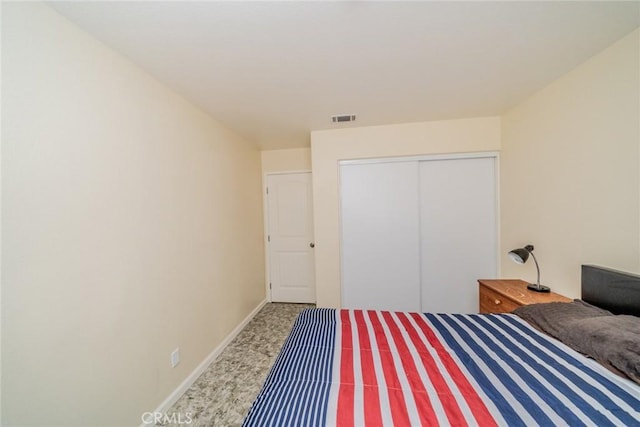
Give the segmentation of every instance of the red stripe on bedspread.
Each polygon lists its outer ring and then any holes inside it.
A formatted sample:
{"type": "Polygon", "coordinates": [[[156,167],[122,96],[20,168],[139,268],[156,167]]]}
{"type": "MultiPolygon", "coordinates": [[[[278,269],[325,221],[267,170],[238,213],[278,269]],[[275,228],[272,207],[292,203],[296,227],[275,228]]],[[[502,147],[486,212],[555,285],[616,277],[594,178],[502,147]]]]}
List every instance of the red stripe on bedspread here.
{"type": "Polygon", "coordinates": [[[442,405],[448,420],[453,425],[459,426],[468,425],[464,417],[456,400],[433,358],[420,338],[414,327],[404,313],[397,313],[399,319],[416,349],[431,383],[435,389],[442,405]]]}
{"type": "Polygon", "coordinates": [[[366,425],[375,426],[382,425],[382,419],[378,386],[372,352],[373,350],[370,341],[369,334],[362,311],[358,310],[354,312],[358,331],[361,359],[361,365],[363,385],[364,417],[366,425]]]}
{"type": "Polygon", "coordinates": [[[411,315],[418,325],[427,339],[429,343],[436,351],[445,368],[458,387],[465,399],[479,425],[484,426],[496,426],[497,424],[484,403],[458,366],[427,323],[423,315],[418,313],[411,313],[411,315]]]}
{"type": "Polygon", "coordinates": [[[417,369],[410,351],[400,330],[394,320],[390,312],[383,312],[382,314],[391,332],[394,341],[402,362],[416,405],[421,424],[427,426],[438,425],[438,420],[430,400],[423,382],[417,369]]]}
{"type": "Polygon", "coordinates": [[[404,397],[391,351],[383,328],[375,311],[367,311],[374,330],[380,356],[383,371],[387,387],[391,414],[394,425],[401,426],[407,426],[411,425],[404,397]]]}
{"type": "Polygon", "coordinates": [[[425,385],[428,380],[435,391],[449,423],[457,426],[469,425],[465,417],[453,392],[433,356],[434,351],[450,377],[462,395],[477,423],[482,426],[497,426],[496,422],[474,388],[423,316],[418,313],[396,313],[399,325],[391,312],[353,310],[354,324],[348,310],[340,310],[341,323],[340,382],[338,393],[336,421],[337,426],[355,426],[355,410],[364,415],[364,421],[367,426],[378,426],[383,424],[382,408],[390,415],[394,425],[411,425],[406,398],[413,396],[421,425],[439,425],[439,420],[425,385]],[[355,408],[355,383],[354,358],[358,358],[361,371],[362,386],[362,407],[355,408]],[[380,361],[388,398],[381,401],[380,385],[376,367],[377,356],[380,361]],[[413,358],[411,347],[419,358],[429,378],[421,377],[417,366],[418,360],[413,358]],[[403,370],[411,390],[403,389],[398,370],[403,370]],[[400,356],[400,363],[395,359],[391,349],[392,342],[400,356]],[[367,324],[367,317],[375,335],[371,337],[367,324]],[[360,354],[354,354],[354,343],[359,346],[360,354]],[[429,351],[425,339],[433,350],[429,351]],[[403,336],[403,329],[409,338],[403,336]],[[389,329],[387,333],[383,324],[389,329]]]}
{"type": "Polygon", "coordinates": [[[349,317],[349,312],[345,310],[340,310],[341,322],[341,339],[340,384],[337,407],[337,417],[336,421],[338,426],[354,426],[354,385],[353,362],[353,349],[351,325],[349,317]]]}

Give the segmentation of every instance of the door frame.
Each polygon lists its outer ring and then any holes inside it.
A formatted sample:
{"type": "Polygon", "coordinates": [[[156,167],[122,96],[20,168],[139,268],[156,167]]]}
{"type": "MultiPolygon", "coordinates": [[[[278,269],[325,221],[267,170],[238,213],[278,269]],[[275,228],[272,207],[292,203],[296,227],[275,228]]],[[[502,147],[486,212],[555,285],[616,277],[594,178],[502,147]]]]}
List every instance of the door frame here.
{"type": "MultiPolygon", "coordinates": [[[[265,255],[265,283],[266,301],[271,304],[272,300],[270,284],[271,283],[270,276],[270,248],[268,239],[269,233],[269,220],[268,197],[267,189],[268,187],[268,177],[274,175],[286,175],[307,173],[312,174],[312,170],[308,169],[306,170],[295,170],[271,172],[267,172],[263,174],[262,186],[263,206],[263,227],[264,231],[263,236],[263,240],[265,255]]],[[[315,263],[315,256],[314,258],[314,265],[315,263]]]]}

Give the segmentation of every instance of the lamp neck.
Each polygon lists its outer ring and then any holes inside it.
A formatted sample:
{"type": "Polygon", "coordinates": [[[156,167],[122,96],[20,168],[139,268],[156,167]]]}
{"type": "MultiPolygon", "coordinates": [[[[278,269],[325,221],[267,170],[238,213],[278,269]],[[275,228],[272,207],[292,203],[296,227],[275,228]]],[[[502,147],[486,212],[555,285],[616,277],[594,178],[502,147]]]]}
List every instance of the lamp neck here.
{"type": "Polygon", "coordinates": [[[536,258],[532,251],[529,252],[533,258],[536,266],[537,272],[537,287],[540,287],[540,272],[538,263],[536,258]]]}

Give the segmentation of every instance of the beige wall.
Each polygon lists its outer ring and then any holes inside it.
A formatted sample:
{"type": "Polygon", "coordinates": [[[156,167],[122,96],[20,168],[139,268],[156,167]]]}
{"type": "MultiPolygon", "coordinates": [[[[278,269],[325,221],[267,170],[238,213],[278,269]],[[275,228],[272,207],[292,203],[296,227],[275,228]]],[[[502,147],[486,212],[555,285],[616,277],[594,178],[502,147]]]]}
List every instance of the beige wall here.
{"type": "MultiPolygon", "coordinates": [[[[0,426],[2,423],[2,370],[2,322],[0,321],[0,426]]],[[[2,308],[2,261],[1,263],[2,255],[2,246],[0,243],[0,318],[3,319],[2,308]]],[[[2,231],[2,203],[1,190],[0,192],[0,241],[1,243],[2,231]]],[[[0,143],[0,190],[2,186],[2,154],[2,147],[0,143]]],[[[0,102],[0,135],[2,135],[2,102],[0,102]]],[[[2,21],[2,16],[3,2],[0,1],[0,24],[2,21]]],[[[0,84],[0,100],[4,99],[2,91],[2,84],[0,84]]],[[[2,40],[2,32],[0,29],[0,50],[1,52],[2,40]]],[[[0,65],[0,82],[2,79],[2,71],[0,65]]],[[[2,63],[0,54],[0,64],[2,63]]]]}
{"type": "MultiPolygon", "coordinates": [[[[541,266],[542,282],[557,291],[571,297],[580,297],[580,264],[592,263],[630,271],[640,271],[639,150],[640,146],[639,29],[631,34],[556,81],[504,115],[502,125],[501,184],[501,231],[503,252],[533,242],[541,266]]],[[[502,276],[536,280],[534,264],[521,266],[512,263],[503,255],[502,276]]]]}
{"type": "Polygon", "coordinates": [[[2,17],[3,44],[2,213],[2,390],[2,425],[140,425],[142,412],[155,409],[220,342],[265,298],[263,238],[260,182],[260,153],[252,146],[41,3],[4,3],[2,17]],[[182,361],[175,369],[170,368],[170,351],[180,346],[182,361]]]}
{"type": "Polygon", "coordinates": [[[296,149],[271,150],[261,151],[261,159],[263,175],[268,173],[281,172],[286,172],[311,171],[311,155],[310,148],[298,148],[296,149]]]}
{"type": "Polygon", "coordinates": [[[338,161],[346,159],[353,159],[451,153],[493,151],[500,149],[500,117],[495,117],[467,119],[343,129],[311,132],[311,142],[314,200],[314,215],[317,304],[324,307],[340,307],[340,283],[339,202],[338,161]]]}

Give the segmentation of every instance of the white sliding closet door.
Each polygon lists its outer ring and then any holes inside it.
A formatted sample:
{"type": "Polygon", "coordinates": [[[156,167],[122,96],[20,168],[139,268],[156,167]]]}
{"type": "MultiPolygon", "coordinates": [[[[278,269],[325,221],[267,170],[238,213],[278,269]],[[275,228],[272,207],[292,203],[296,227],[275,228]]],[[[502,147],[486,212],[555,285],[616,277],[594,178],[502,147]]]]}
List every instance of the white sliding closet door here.
{"type": "Polygon", "coordinates": [[[421,258],[421,307],[424,312],[473,313],[478,312],[478,293],[477,278],[496,278],[497,258],[497,241],[495,157],[426,161],[420,163],[420,224],[421,258]]]}
{"type": "Polygon", "coordinates": [[[419,179],[418,161],[403,162],[359,164],[345,164],[340,167],[342,239],[342,305],[346,308],[360,308],[405,311],[420,311],[420,252],[418,183],[419,179]]]}

